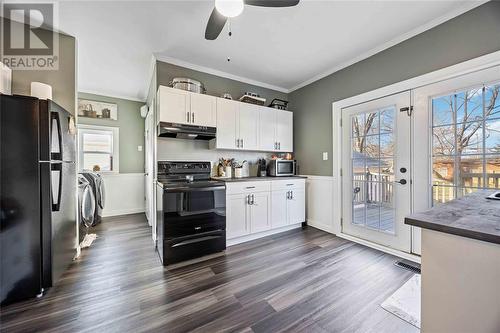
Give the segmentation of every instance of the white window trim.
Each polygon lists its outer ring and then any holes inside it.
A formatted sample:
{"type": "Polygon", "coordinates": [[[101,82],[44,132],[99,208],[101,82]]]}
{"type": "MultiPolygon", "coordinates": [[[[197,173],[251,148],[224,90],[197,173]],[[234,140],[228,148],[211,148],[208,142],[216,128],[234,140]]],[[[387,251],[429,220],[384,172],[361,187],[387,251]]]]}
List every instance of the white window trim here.
{"type": "MultiPolygon", "coordinates": [[[[113,132],[113,171],[99,171],[98,174],[119,174],[119,131],[119,127],[106,126],[96,125],[80,124],[76,126],[78,130],[82,129],[95,130],[105,130],[113,132]]],[[[80,135],[78,131],[78,168],[79,172],[83,172],[80,166],[80,160],[82,149],[82,143],[80,139],[80,135]]]]}

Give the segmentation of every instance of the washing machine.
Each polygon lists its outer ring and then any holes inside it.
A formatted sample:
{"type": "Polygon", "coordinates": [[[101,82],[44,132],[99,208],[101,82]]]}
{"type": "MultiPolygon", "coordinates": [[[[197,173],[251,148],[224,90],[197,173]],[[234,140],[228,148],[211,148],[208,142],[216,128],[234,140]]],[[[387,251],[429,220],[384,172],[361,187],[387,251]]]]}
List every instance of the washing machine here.
{"type": "Polygon", "coordinates": [[[100,223],[102,219],[102,212],[104,208],[105,202],[105,189],[104,182],[101,175],[97,173],[93,172],[82,172],[81,174],[89,183],[92,188],[93,193],[95,198],[95,202],[94,219],[92,226],[94,226],[100,223]]]}
{"type": "Polygon", "coordinates": [[[81,243],[85,237],[94,222],[94,216],[96,203],[94,194],[93,193],[93,189],[90,183],[83,175],[79,174],[78,177],[78,199],[79,221],[79,243],[81,243]]]}

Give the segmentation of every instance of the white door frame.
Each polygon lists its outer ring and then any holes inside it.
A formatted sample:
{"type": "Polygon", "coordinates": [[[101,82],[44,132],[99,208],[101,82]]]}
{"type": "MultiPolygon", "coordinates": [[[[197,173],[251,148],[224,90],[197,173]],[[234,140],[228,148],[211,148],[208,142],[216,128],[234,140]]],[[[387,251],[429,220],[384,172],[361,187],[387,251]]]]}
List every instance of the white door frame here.
{"type": "Polygon", "coordinates": [[[401,92],[407,90],[413,90],[420,87],[474,72],[480,70],[495,66],[500,65],[500,50],[477,58],[413,78],[390,85],[355,96],[338,101],[332,103],[333,151],[333,191],[334,195],[333,206],[333,233],[339,236],[394,255],[415,261],[420,262],[420,257],[416,255],[406,253],[392,249],[351,236],[342,233],[341,225],[342,211],[342,189],[341,176],[342,154],[341,144],[342,140],[341,121],[342,109],[351,106],[401,92]]]}

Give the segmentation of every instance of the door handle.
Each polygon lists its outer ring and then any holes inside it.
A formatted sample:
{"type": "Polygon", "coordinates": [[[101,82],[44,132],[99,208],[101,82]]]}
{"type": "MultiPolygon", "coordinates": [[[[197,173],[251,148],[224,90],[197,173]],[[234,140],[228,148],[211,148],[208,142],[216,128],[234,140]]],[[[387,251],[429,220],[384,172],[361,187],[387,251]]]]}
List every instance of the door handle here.
{"type": "Polygon", "coordinates": [[[406,179],[402,179],[398,181],[393,182],[396,183],[398,183],[402,185],[406,185],[407,184],[407,180],[406,179]]]}

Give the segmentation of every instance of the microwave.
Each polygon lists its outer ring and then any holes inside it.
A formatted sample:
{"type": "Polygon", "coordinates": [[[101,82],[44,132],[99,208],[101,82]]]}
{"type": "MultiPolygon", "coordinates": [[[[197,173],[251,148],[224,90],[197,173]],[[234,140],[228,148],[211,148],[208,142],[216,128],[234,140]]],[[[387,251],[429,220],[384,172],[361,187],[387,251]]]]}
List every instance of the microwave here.
{"type": "Polygon", "coordinates": [[[270,160],[268,166],[268,175],[276,177],[281,176],[292,176],[296,174],[296,161],[294,160],[284,160],[276,159],[274,160],[270,160]]]}

